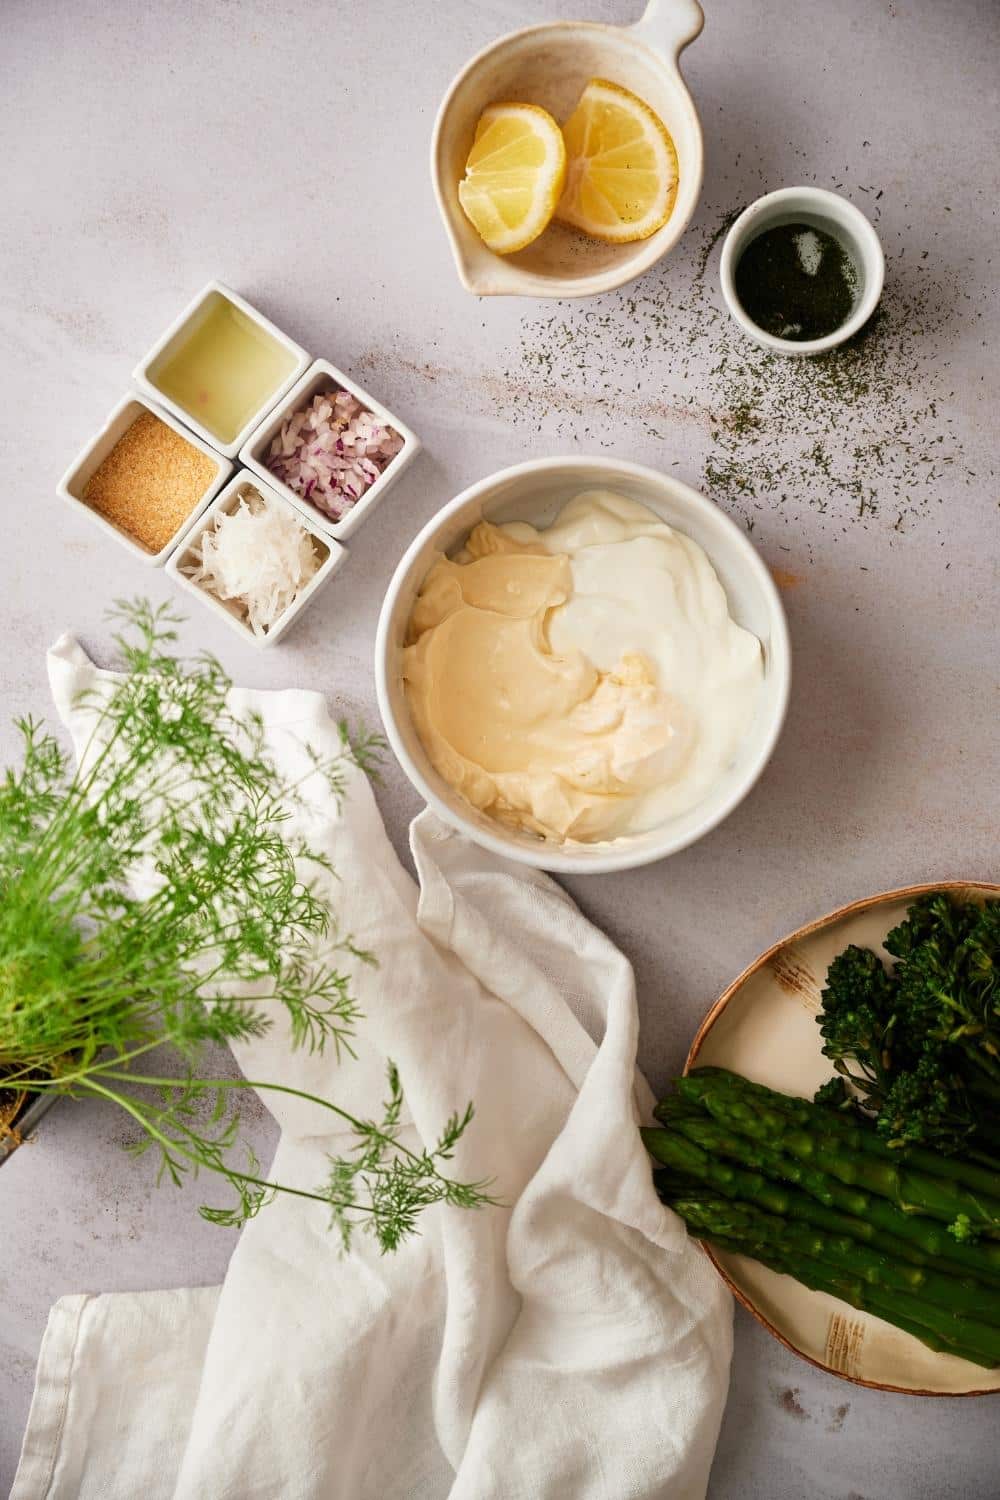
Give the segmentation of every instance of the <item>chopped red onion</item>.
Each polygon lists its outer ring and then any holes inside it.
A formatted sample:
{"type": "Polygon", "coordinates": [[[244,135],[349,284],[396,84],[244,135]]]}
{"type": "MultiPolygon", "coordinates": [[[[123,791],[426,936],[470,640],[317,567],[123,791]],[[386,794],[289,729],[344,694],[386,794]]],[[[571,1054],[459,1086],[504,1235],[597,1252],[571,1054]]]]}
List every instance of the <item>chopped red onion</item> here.
{"type": "Polygon", "coordinates": [[[272,441],[265,463],[269,471],[331,520],[342,520],[403,447],[403,438],[362,406],[352,394],[340,389],[316,395],[309,405],[288,416],[272,441]]]}

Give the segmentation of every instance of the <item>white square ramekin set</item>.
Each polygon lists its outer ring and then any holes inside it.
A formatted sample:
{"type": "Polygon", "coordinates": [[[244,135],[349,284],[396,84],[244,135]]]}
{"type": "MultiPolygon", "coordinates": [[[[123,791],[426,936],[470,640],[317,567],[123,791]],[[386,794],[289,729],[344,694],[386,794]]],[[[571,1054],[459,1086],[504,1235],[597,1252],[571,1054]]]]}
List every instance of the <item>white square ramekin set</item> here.
{"type": "Polygon", "coordinates": [[[328,361],[312,358],[250,304],[219,281],[212,281],[190,303],[132,372],[137,391],[116,404],[102,428],[63,475],[57,488],[59,495],[129,549],[133,556],[152,566],[162,566],[181,587],[193,593],[251,644],[264,647],[276,642],[348,556],[342,541],[355,533],[421,448],[414,432],[328,361]],[[219,513],[234,507],[243,484],[249,484],[272,503],[290,506],[327,555],[314,578],[264,636],[257,636],[235,611],[179,571],[195,542],[219,513]],[[335,523],[268,471],[264,462],[268,448],[285,420],[320,392],[344,389],[404,440],[402,448],[343,518],[335,523]],[[176,534],[155,554],[85,502],[84,491],[90,478],[143,410],[149,411],[213,461],[217,472],[176,534]],[[188,340],[223,299],[284,349],[291,357],[290,372],[267,397],[233,440],[225,442],[157,385],[157,374],[171,354],[188,340]]]}

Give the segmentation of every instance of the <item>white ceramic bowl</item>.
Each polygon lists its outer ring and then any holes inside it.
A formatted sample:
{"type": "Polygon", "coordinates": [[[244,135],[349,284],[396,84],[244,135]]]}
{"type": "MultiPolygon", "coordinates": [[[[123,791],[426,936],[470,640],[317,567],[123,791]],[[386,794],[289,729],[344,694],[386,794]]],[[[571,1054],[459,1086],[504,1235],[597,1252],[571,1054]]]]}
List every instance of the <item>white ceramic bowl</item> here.
{"type": "Polygon", "coordinates": [[[782,728],[790,685],[790,653],[785,615],[770,572],[742,530],[709,499],[661,472],[615,459],[577,457],[534,460],[500,471],[470,487],[440,510],[408,548],[389,586],[382,608],[376,640],[376,685],[381,715],[392,749],[413,785],[437,814],[484,847],[523,864],[566,873],[605,873],[647,864],[687,847],[723,820],[751,789],[769,758],[782,728]],[[690,811],[649,832],[604,843],[563,847],[504,827],[467,804],[433,769],[411,721],[402,681],[402,651],[413,602],[429,570],[439,556],[461,546],[471,528],[482,519],[498,522],[522,520],[546,527],[570,498],[587,489],[612,489],[644,504],[704,548],[725,588],[733,618],[762,640],[765,668],[757,714],[735,760],[708,797],[690,811]]]}
{"type": "Polygon", "coordinates": [[[237,471],[208,508],[187,531],[166,564],[167,574],[183,589],[197,598],[248,643],[257,648],[266,648],[275,645],[348,557],[346,549],[323,532],[270,485],[263,482],[257,475],[242,469],[237,471]],[[220,513],[233,511],[238,503],[240,492],[246,484],[271,502],[292,512],[295,518],[313,537],[326,556],[317,572],[265,635],[259,637],[240,616],[236,608],[193,581],[182,569],[188,561],[191,548],[220,513]]]}
{"type": "Polygon", "coordinates": [[[703,141],[698,115],[678,68],[679,54],[702,30],[703,14],[697,0],[650,0],[640,21],[630,28],[570,20],[532,26],[501,38],[477,54],[455,78],[438,111],[431,147],[431,171],[437,200],[462,285],[475,295],[517,295],[558,298],[587,296],[614,289],[643,273],[670,250],[683,233],[699,200],[703,173],[703,141]],[[628,87],[660,116],[673,138],[678,157],[679,179],[675,205],[665,225],[646,240],[620,245],[606,245],[553,222],[536,241],[521,251],[503,258],[488,250],[462,209],[457,194],[479,117],[490,103],[510,101],[541,105],[562,124],[573,110],[588,80],[597,76],[628,87]]]}
{"type": "Polygon", "coordinates": [[[409,428],[359,386],[326,360],[317,359],[242,447],[239,457],[245,466],[283,496],[322,532],[339,541],[344,541],[356,531],[420,451],[420,441],[409,428]],[[271,442],[287,418],[310,403],[314,396],[338,388],[348,391],[370,412],[403,438],[403,447],[340,522],[332,520],[269,471],[265,461],[271,442]]]}
{"type": "Polygon", "coordinates": [[[844,198],[828,190],[807,186],[781,189],[768,194],[751,204],[733,224],[724,241],[720,262],[720,277],[723,295],[730,314],[748,336],[767,350],[793,356],[822,354],[844,343],[862,328],[875,310],[884,286],[884,254],[875,229],[860,209],[844,198]],[[769,228],[800,221],[814,224],[837,237],[853,259],[860,275],[860,287],[851,315],[838,329],[821,339],[795,341],[773,336],[750,319],[736,294],[734,277],[739,260],[749,243],[769,228]]]}

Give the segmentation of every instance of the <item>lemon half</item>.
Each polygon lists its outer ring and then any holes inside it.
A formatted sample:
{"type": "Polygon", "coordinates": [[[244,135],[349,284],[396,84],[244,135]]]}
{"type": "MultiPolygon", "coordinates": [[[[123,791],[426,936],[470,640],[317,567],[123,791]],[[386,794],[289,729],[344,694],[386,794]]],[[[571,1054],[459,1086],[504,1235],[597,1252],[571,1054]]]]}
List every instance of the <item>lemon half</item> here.
{"type": "Polygon", "coordinates": [[[600,240],[619,244],[647,238],[666,222],[674,205],[678,180],[677,155],[668,130],[650,107],[623,86],[601,79],[591,79],[563,129],[568,159],[565,187],[555,217],[600,240]]]}
{"type": "Polygon", "coordinates": [[[546,110],[531,104],[500,103],[489,106],[479,119],[474,140],[458,190],[460,205],[489,249],[499,254],[509,254],[530,244],[550,223],[564,185],[566,170],[566,147],[558,124],[546,110]]]}

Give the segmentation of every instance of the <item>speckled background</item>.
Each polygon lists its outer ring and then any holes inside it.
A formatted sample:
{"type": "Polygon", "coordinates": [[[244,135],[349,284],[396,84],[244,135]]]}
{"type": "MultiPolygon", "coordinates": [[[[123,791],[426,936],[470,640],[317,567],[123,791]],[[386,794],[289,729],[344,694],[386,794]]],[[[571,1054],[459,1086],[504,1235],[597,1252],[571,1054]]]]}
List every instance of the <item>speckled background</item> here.
{"type": "MultiPolygon", "coordinates": [[[[54,499],[57,476],[126,389],[131,366],[205,280],[217,275],[250,297],[300,342],[349,370],[421,433],[427,451],[352,544],[352,562],[281,648],[260,657],[202,611],[184,641],[213,648],[242,683],[320,685],[338,711],[375,721],[371,647],[382,591],[406,542],[444,500],[494,468],[533,455],[606,451],[667,468],[705,490],[747,525],[785,590],[796,664],[791,713],[774,761],[751,798],[702,844],[650,870],[574,883],[573,895],[635,960],[642,1013],[641,1063],[656,1085],[676,1069],[706,1005],[761,948],[806,919],[869,891],[938,876],[997,878],[998,786],[997,225],[1000,47],[993,0],[706,1],[707,24],[685,67],[706,127],[708,163],[703,206],[678,251],[634,288],[586,305],[475,301],[458,287],[433,204],[425,159],[435,107],[453,73],[477,47],[514,26],[566,14],[627,23],[641,8],[627,0],[440,0],[431,7],[379,0],[345,10],[292,1],[5,0],[0,135],[6,146],[0,286],[3,345],[3,751],[13,751],[10,714],[49,711],[43,650],[67,626],[106,658],[105,604],[140,589],[161,600],[170,586],[54,499]],[[847,192],[876,218],[889,256],[885,319],[835,376],[761,364],[721,315],[711,238],[724,215],[768,188],[811,180],[847,192]]],[[[97,1107],[66,1105],[0,1175],[0,1487],[13,1476],[47,1307],[62,1292],[214,1283],[222,1277],[234,1239],[196,1218],[197,1191],[156,1190],[145,1167],[122,1156],[123,1127],[97,1107]]],[[[995,1402],[910,1400],[867,1392],[811,1370],[739,1313],[732,1390],[710,1487],[715,1500],[977,1500],[998,1494],[995,1402]]],[[[392,765],[377,794],[400,853],[417,799],[392,765]]],[[[257,1117],[252,1133],[265,1156],[274,1133],[257,1117]]]]}

